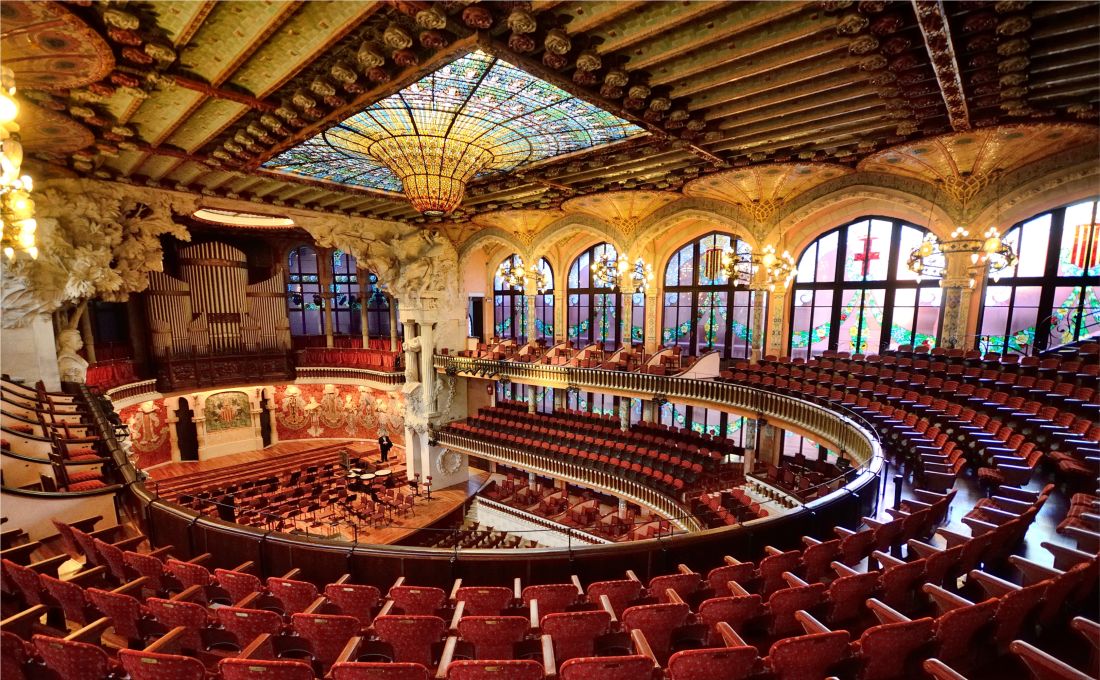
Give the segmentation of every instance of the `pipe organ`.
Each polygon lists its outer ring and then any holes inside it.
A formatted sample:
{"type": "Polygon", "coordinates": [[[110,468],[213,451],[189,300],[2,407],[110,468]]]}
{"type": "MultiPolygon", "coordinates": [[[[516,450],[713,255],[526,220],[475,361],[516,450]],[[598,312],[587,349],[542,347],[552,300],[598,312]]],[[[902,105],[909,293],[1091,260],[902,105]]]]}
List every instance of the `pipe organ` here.
{"type": "Polygon", "coordinates": [[[144,296],[152,337],[153,355],[157,358],[248,352],[283,351],[290,349],[290,333],[285,301],[285,283],[281,271],[266,280],[248,285],[247,260],[243,251],[221,242],[207,242],[184,247],[180,252],[180,279],[157,271],[150,273],[150,285],[144,296]]]}

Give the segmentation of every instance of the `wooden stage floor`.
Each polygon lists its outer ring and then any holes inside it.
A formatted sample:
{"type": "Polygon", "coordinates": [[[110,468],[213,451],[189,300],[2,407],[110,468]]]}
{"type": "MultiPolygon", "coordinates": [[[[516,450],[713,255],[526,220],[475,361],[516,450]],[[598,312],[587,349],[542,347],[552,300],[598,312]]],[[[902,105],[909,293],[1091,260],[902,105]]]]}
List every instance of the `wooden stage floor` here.
{"type": "MultiPolygon", "coordinates": [[[[422,495],[416,498],[413,513],[408,516],[395,514],[386,526],[373,527],[365,522],[358,522],[356,530],[346,523],[337,528],[326,526],[310,529],[308,520],[296,522],[297,526],[315,536],[320,532],[327,534],[337,530],[345,540],[356,540],[368,544],[394,544],[407,538],[418,530],[430,525],[449,514],[477,492],[490,479],[487,472],[470,468],[470,478],[464,483],[441,489],[433,489],[431,502],[422,495]]],[[[223,456],[204,461],[173,462],[146,471],[154,487],[156,481],[172,479],[176,483],[185,481],[178,478],[188,475],[263,462],[275,456],[305,455],[316,449],[338,447],[347,448],[353,457],[357,455],[380,467],[377,445],[371,442],[330,440],[299,440],[278,443],[264,449],[223,456]]],[[[394,471],[394,478],[403,482],[407,476],[403,448],[395,447],[390,453],[386,465],[394,471]]],[[[247,466],[241,472],[247,479],[247,466]]]]}

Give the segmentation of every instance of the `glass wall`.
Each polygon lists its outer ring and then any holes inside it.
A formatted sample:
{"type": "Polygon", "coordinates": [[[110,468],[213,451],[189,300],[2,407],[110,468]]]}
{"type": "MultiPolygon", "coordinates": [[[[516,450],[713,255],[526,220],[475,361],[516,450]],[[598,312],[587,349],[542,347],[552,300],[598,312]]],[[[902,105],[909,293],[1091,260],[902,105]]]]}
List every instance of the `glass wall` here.
{"type": "Polygon", "coordinates": [[[928,230],[887,218],[870,217],[857,220],[822,235],[804,251],[800,259],[792,293],[790,355],[793,359],[817,356],[828,349],[858,353],[875,353],[903,345],[936,344],[940,326],[942,293],[937,280],[919,282],[907,266],[908,255],[921,241],[928,230]]]}
{"type": "Polygon", "coordinates": [[[355,257],[338,249],[332,252],[332,268],[333,280],[331,284],[334,334],[361,336],[362,332],[360,288],[358,282],[355,257]]]}
{"type": "Polygon", "coordinates": [[[1090,200],[1043,213],[1013,226],[1003,237],[1020,258],[1016,266],[987,281],[980,313],[976,346],[982,351],[1030,354],[1034,351],[1057,347],[1100,332],[1100,235],[1096,226],[1097,200],[1090,200]]]}
{"type": "Polygon", "coordinates": [[[291,335],[297,336],[307,336],[324,335],[323,300],[318,257],[316,250],[309,246],[301,246],[291,250],[288,259],[287,304],[291,335]]]}

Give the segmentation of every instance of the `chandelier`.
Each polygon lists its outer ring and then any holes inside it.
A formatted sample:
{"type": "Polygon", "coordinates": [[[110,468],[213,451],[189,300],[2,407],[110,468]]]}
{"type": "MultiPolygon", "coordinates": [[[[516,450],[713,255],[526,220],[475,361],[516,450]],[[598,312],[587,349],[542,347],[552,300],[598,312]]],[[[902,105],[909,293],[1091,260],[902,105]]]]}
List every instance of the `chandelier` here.
{"type": "Polygon", "coordinates": [[[595,281],[608,287],[619,289],[632,294],[646,292],[654,279],[652,267],[640,257],[632,264],[624,258],[620,258],[614,252],[606,251],[593,262],[591,269],[592,276],[595,281]]]}
{"type": "Polygon", "coordinates": [[[450,214],[462,202],[467,184],[474,178],[513,171],[541,161],[583,151],[644,134],[644,130],[506,62],[476,50],[453,61],[399,91],[376,102],[329,129],[281,153],[264,163],[265,168],[321,181],[391,192],[403,192],[417,211],[430,217],[450,214]]]}
{"type": "Polygon", "coordinates": [[[13,259],[18,251],[37,259],[38,253],[35,237],[37,225],[34,215],[34,203],[30,196],[33,186],[32,177],[20,174],[23,153],[18,134],[19,127],[15,120],[18,114],[18,105],[15,99],[14,73],[7,67],[0,67],[0,245],[7,259],[13,259]]]}
{"type": "Polygon", "coordinates": [[[798,272],[793,258],[787,250],[778,255],[774,246],[769,245],[764,247],[761,253],[741,253],[726,249],[722,256],[722,270],[735,286],[753,285],[754,275],[759,271],[763,272],[762,284],[771,292],[778,286],[786,287],[798,272]]]}
{"type": "Polygon", "coordinates": [[[943,280],[947,269],[947,255],[953,253],[969,254],[969,285],[972,289],[976,284],[976,278],[983,268],[987,268],[994,281],[998,281],[1002,272],[1016,265],[1018,261],[1017,255],[1009,244],[1003,241],[995,228],[989,228],[981,238],[971,236],[968,230],[960,226],[951,233],[950,238],[941,242],[933,233],[927,233],[920,245],[912,250],[908,258],[908,268],[915,274],[918,284],[926,277],[943,280]]]}
{"type": "Polygon", "coordinates": [[[501,264],[497,271],[496,275],[510,287],[521,291],[525,289],[526,280],[529,275],[533,277],[538,294],[544,294],[550,287],[548,277],[539,267],[528,273],[522,260],[517,257],[513,259],[510,258],[501,264]]]}

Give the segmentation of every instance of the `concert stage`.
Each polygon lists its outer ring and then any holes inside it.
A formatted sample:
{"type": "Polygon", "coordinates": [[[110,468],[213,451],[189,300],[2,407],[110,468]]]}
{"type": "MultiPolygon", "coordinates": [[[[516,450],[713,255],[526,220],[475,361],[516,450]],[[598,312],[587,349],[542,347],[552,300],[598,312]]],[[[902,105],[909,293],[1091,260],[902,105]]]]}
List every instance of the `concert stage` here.
{"type": "MultiPolygon", "coordinates": [[[[174,462],[149,470],[149,485],[165,500],[177,502],[181,495],[193,495],[207,489],[216,489],[250,480],[270,477],[277,474],[340,461],[340,451],[347,450],[351,458],[359,458],[376,468],[381,467],[377,445],[371,442],[330,440],[323,443],[310,440],[282,442],[261,450],[229,455],[205,461],[174,462]]],[[[348,541],[358,539],[359,543],[393,544],[438,521],[460,508],[488,480],[489,474],[472,468],[467,483],[441,489],[432,489],[430,502],[422,495],[414,498],[412,512],[407,515],[396,512],[381,526],[373,526],[367,521],[355,522],[354,528],[346,521],[335,527],[324,522],[319,528],[310,521],[288,518],[284,531],[300,530],[315,535],[331,536],[335,532],[348,541]]],[[[384,466],[392,471],[393,489],[408,493],[403,449],[394,447],[384,466]]]]}

